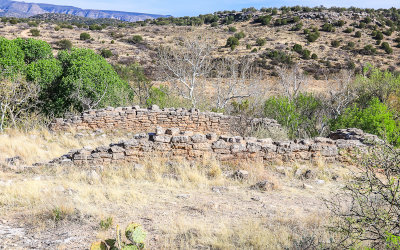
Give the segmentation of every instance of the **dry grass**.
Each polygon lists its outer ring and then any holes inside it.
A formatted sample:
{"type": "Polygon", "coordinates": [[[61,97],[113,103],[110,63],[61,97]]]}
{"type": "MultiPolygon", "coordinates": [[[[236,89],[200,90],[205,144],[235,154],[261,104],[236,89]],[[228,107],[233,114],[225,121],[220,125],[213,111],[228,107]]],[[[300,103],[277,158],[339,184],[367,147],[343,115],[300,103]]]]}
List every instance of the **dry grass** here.
{"type": "Polygon", "coordinates": [[[38,162],[49,161],[49,160],[64,154],[70,150],[85,147],[85,146],[94,147],[102,145],[106,145],[114,141],[117,141],[123,138],[126,138],[126,134],[122,132],[118,132],[113,134],[108,134],[107,136],[101,135],[91,135],[87,134],[83,137],[74,137],[77,133],[73,131],[58,133],[51,132],[44,128],[26,132],[15,129],[10,129],[5,133],[0,135],[0,162],[9,157],[19,156],[28,164],[32,164],[38,162]]]}
{"type": "MultiPolygon", "coordinates": [[[[15,170],[8,168],[0,169],[0,222],[6,220],[8,225],[22,225],[27,231],[24,237],[13,237],[17,242],[14,246],[26,247],[26,235],[40,233],[45,241],[50,239],[50,248],[74,247],[81,249],[88,246],[92,241],[113,236],[117,223],[123,227],[132,221],[141,222],[149,233],[147,244],[150,249],[283,249],[299,243],[294,242],[310,235],[315,240],[326,239],[324,225],[326,218],[326,211],[320,198],[329,196],[339,183],[333,182],[329,179],[334,173],[344,178],[346,171],[341,166],[329,165],[322,162],[311,164],[290,163],[285,165],[286,172],[282,173],[281,165],[266,165],[260,162],[240,162],[222,163],[213,159],[205,159],[201,161],[174,160],[156,157],[149,157],[136,164],[79,167],[45,166],[15,170]],[[274,190],[263,192],[249,187],[262,179],[274,183],[274,190]],[[245,180],[237,180],[230,177],[236,169],[248,170],[249,178],[245,180]],[[311,169],[314,173],[312,179],[305,180],[295,174],[298,169],[311,169]],[[110,229],[104,230],[99,225],[100,221],[112,216],[114,222],[110,229]],[[324,178],[327,182],[319,187],[312,183],[318,178],[324,178]],[[310,190],[302,188],[301,182],[310,182],[315,188],[310,190]],[[72,243],[65,244],[64,240],[72,243]]],[[[1,144],[4,156],[22,155],[26,161],[48,160],[65,152],[68,147],[78,147],[87,143],[94,145],[110,140],[113,136],[77,139],[69,134],[51,134],[45,131],[34,131],[34,137],[14,130],[9,136],[2,135],[7,146],[1,144]]]]}

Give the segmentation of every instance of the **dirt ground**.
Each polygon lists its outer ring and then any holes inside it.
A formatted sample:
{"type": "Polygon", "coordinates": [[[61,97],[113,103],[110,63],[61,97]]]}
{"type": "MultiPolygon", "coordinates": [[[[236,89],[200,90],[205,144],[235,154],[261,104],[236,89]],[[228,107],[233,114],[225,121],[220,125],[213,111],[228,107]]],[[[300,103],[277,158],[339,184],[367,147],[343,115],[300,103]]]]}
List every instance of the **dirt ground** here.
{"type": "MultiPolygon", "coordinates": [[[[35,167],[21,163],[8,164],[3,160],[17,152],[8,151],[3,157],[0,173],[0,239],[2,243],[1,249],[88,249],[92,241],[115,237],[115,229],[117,224],[123,228],[131,222],[141,223],[148,233],[146,241],[147,249],[283,249],[293,247],[296,242],[306,237],[321,239],[327,238],[326,226],[329,221],[329,214],[322,199],[332,196],[334,191],[341,187],[349,174],[349,169],[339,164],[327,164],[322,162],[296,163],[277,162],[269,164],[257,162],[224,163],[211,159],[207,159],[200,162],[189,162],[185,160],[162,159],[155,156],[135,164],[116,166],[97,166],[75,167],[49,166],[35,167]],[[238,169],[248,171],[248,175],[243,179],[232,178],[232,174],[238,169]],[[270,184],[266,190],[251,188],[260,181],[266,181],[270,184]],[[112,224],[106,227],[101,227],[100,222],[112,217],[112,224]]],[[[40,142],[44,144],[51,142],[53,138],[48,137],[40,142]]],[[[25,135],[17,134],[7,140],[14,140],[25,135]]],[[[47,157],[42,151],[36,151],[37,155],[47,157]]],[[[32,138],[26,138],[28,147],[32,138]]],[[[89,143],[92,139],[86,139],[85,143],[89,143]]],[[[68,139],[72,141],[83,139],[68,139]]]]}

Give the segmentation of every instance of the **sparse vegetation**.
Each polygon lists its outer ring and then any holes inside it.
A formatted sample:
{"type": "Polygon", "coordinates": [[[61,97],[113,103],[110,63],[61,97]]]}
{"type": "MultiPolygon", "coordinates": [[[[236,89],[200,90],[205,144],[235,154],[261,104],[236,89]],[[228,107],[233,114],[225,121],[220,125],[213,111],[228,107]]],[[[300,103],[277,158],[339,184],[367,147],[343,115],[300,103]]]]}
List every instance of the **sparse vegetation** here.
{"type": "MultiPolygon", "coordinates": [[[[124,22],[108,19],[93,19],[49,13],[30,18],[2,17],[0,45],[0,219],[0,231],[11,232],[2,243],[4,247],[39,248],[66,248],[77,249],[88,248],[91,241],[97,238],[91,249],[162,249],[166,248],[259,249],[397,249],[400,244],[398,225],[398,148],[400,144],[400,87],[399,66],[396,55],[400,52],[399,22],[400,9],[374,9],[286,6],[278,8],[246,8],[240,11],[225,11],[190,17],[167,17],[134,22],[124,22]],[[135,133],[152,131],[120,131],[110,118],[121,113],[121,124],[128,125],[132,118],[147,112],[151,113],[142,123],[157,126],[157,119],[167,119],[162,115],[153,118],[152,114],[183,113],[181,123],[202,121],[202,111],[221,112],[214,117],[216,121],[228,115],[236,116],[231,134],[250,138],[222,137],[213,144],[193,141],[207,141],[214,134],[189,136],[191,131],[172,136],[157,128],[157,134],[135,133]],[[235,160],[220,161],[210,156],[186,159],[170,157],[171,151],[196,156],[195,146],[216,149],[235,160]],[[332,130],[354,127],[349,137],[333,143],[327,137],[332,130]],[[67,131],[48,130],[49,124],[75,125],[67,131]],[[96,160],[99,153],[99,163],[70,167],[86,157],[96,160]],[[358,140],[357,128],[375,135],[358,140]],[[246,158],[253,151],[267,153],[259,159],[246,158]],[[239,152],[227,155],[222,147],[225,143],[239,152]],[[160,155],[147,156],[147,147],[163,151],[160,155]],[[134,162],[117,161],[133,153],[134,162]],[[93,130],[80,130],[83,119],[93,130]],[[263,122],[275,124],[274,119],[282,126],[264,126],[263,122]],[[44,164],[63,154],[62,160],[44,164]],[[368,145],[353,151],[351,145],[368,145]],[[97,121],[107,125],[97,130],[97,121]],[[189,145],[172,142],[190,140],[189,145]],[[129,138],[129,144],[115,143],[129,138]],[[127,149],[139,145],[140,151],[127,149]],[[318,197],[324,197],[327,209],[318,197]],[[84,148],[67,154],[73,148],[84,148]],[[38,35],[43,41],[30,38],[38,35]],[[124,236],[119,226],[126,228],[124,236]]],[[[218,122],[211,121],[207,126],[214,127],[218,122]]]]}
{"type": "Polygon", "coordinates": [[[80,34],[80,40],[87,40],[91,39],[91,38],[90,34],[89,34],[85,32],[84,32],[80,34]]]}

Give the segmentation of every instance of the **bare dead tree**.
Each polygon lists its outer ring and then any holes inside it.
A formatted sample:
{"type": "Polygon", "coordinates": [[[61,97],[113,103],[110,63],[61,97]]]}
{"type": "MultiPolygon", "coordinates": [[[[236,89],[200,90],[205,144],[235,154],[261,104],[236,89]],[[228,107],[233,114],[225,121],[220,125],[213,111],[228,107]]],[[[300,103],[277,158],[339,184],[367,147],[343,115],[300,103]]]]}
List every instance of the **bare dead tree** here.
{"type": "Polygon", "coordinates": [[[260,87],[261,73],[257,72],[250,58],[243,58],[242,60],[228,59],[223,59],[219,61],[215,67],[216,73],[216,77],[214,81],[215,97],[216,103],[215,105],[218,110],[224,109],[228,105],[230,101],[243,99],[260,93],[260,89],[256,88],[260,87]]]}
{"type": "Polygon", "coordinates": [[[201,89],[205,84],[212,67],[211,62],[211,53],[214,46],[209,40],[197,37],[195,38],[185,38],[181,41],[177,42],[173,48],[169,47],[160,47],[158,51],[158,62],[164,76],[172,85],[173,89],[177,90],[180,96],[190,101],[193,107],[197,106],[199,97],[201,94],[201,89]]]}
{"type": "Polygon", "coordinates": [[[303,87],[307,85],[309,82],[309,80],[307,76],[301,72],[300,66],[296,64],[296,65],[291,68],[284,66],[279,69],[278,70],[278,80],[279,84],[282,88],[285,95],[287,97],[291,100],[297,96],[301,91],[303,87]]]}
{"type": "Polygon", "coordinates": [[[11,78],[3,78],[0,85],[0,110],[1,114],[0,121],[0,131],[3,131],[8,120],[15,128],[17,126],[17,122],[26,111],[34,107],[38,103],[36,102],[39,92],[39,86],[31,82],[26,81],[22,76],[18,76],[11,78]]]}
{"type": "Polygon", "coordinates": [[[327,80],[329,85],[328,99],[329,101],[328,103],[332,118],[336,119],[343,111],[356,97],[356,93],[352,87],[352,84],[354,80],[354,73],[349,70],[342,70],[340,73],[334,76],[332,81],[327,80]]]}

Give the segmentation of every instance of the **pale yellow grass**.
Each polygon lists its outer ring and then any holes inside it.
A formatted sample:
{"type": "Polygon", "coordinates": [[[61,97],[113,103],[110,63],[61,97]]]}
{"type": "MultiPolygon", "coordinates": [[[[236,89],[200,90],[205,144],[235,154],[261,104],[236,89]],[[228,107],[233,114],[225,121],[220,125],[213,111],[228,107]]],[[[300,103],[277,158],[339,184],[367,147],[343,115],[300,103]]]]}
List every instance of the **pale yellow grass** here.
{"type": "Polygon", "coordinates": [[[7,133],[0,134],[0,162],[9,157],[20,156],[26,164],[32,164],[38,162],[47,162],[66,153],[72,149],[78,149],[87,146],[94,147],[111,143],[125,137],[121,134],[115,135],[109,135],[104,137],[100,136],[86,136],[82,138],[75,138],[74,135],[77,134],[73,131],[56,133],[45,129],[42,129],[26,132],[19,130],[10,129],[5,132],[7,133]]]}

